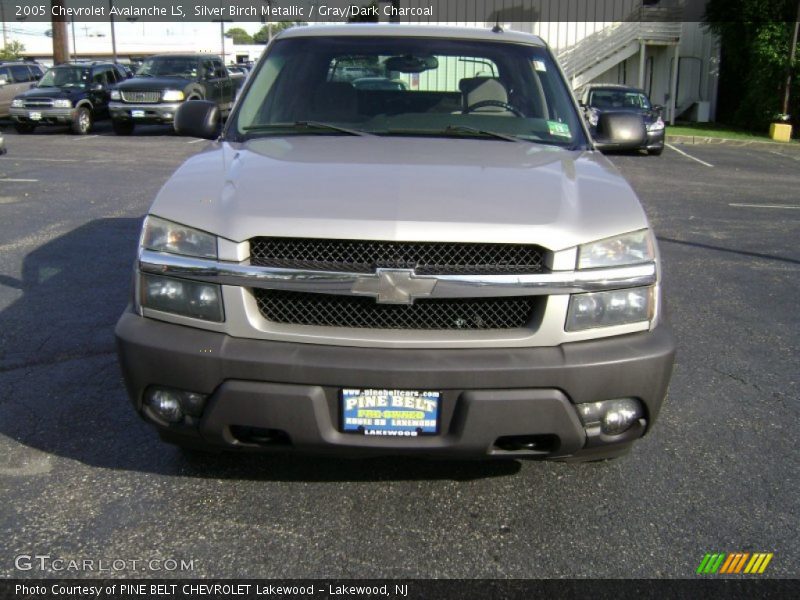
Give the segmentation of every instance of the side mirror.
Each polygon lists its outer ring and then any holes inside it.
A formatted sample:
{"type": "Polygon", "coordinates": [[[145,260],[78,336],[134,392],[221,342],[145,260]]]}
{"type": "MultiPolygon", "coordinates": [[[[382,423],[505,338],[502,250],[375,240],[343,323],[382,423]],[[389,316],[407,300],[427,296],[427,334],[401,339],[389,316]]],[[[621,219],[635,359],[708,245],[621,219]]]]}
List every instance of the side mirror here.
{"type": "Polygon", "coordinates": [[[596,127],[596,146],[602,150],[619,150],[639,148],[645,144],[647,135],[644,121],[641,115],[637,113],[600,113],[598,117],[598,123],[596,127]]]}
{"type": "Polygon", "coordinates": [[[204,78],[207,79],[211,79],[215,78],[216,74],[216,72],[214,68],[208,68],[204,70],[204,78]]]}
{"type": "Polygon", "coordinates": [[[182,103],[177,109],[174,120],[174,128],[177,134],[212,140],[218,138],[221,120],[219,108],[215,103],[203,100],[190,100],[182,103]]]}
{"type": "Polygon", "coordinates": [[[98,92],[102,91],[106,88],[103,84],[99,83],[93,83],[89,86],[89,90],[94,92],[98,92]]]}
{"type": "Polygon", "coordinates": [[[5,76],[1,76],[3,77],[0,77],[0,87],[7,85],[8,81],[6,77],[5,76]]]}
{"type": "Polygon", "coordinates": [[[664,108],[666,108],[662,105],[653,105],[651,108],[653,112],[655,112],[659,114],[659,115],[663,114],[664,108]]]}

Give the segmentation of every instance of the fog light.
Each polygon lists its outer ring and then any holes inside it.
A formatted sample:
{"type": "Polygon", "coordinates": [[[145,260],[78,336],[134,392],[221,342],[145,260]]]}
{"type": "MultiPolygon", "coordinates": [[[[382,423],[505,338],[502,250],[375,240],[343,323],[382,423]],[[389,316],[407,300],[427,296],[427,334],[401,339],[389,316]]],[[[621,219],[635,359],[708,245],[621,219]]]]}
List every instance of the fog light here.
{"type": "Polygon", "coordinates": [[[195,392],[158,387],[148,389],[145,398],[145,402],[152,410],[156,416],[170,423],[177,423],[183,420],[185,416],[198,418],[202,416],[205,404],[208,396],[195,392]]]}
{"type": "Polygon", "coordinates": [[[599,427],[602,433],[608,435],[617,435],[626,431],[645,415],[641,404],[638,400],[631,398],[617,399],[577,405],[580,418],[585,428],[589,429],[599,427]]]}
{"type": "Polygon", "coordinates": [[[147,404],[159,418],[171,423],[176,423],[182,420],[184,415],[179,398],[178,393],[172,390],[162,389],[156,389],[151,392],[147,399],[147,404]]]}

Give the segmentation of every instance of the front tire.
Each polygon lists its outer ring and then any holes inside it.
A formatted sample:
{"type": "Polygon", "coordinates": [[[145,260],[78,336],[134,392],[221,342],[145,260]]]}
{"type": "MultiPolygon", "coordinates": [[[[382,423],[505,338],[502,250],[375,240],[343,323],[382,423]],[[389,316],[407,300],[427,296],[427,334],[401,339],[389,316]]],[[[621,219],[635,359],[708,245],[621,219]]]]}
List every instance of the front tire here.
{"type": "Polygon", "coordinates": [[[91,113],[87,107],[83,106],[76,109],[71,126],[72,133],[76,135],[86,135],[91,131],[92,125],[92,118],[91,113]]]}
{"type": "Polygon", "coordinates": [[[124,120],[112,120],[112,128],[115,134],[124,136],[131,135],[134,130],[135,125],[132,121],[124,120]]]}

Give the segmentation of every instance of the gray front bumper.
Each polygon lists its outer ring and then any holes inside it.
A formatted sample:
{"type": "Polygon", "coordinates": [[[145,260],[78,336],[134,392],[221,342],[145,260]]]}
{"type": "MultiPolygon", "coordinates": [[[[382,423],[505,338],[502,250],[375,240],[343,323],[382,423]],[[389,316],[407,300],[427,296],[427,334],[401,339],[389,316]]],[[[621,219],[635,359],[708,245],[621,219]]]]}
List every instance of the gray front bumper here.
{"type": "Polygon", "coordinates": [[[460,456],[531,456],[553,458],[572,456],[629,443],[654,422],[667,390],[676,348],[666,324],[648,332],[542,348],[407,349],[342,347],[234,338],[226,335],[157,321],[126,312],[117,323],[116,334],[120,361],[129,395],[138,411],[171,436],[219,447],[247,448],[231,434],[231,427],[238,426],[279,430],[286,433],[293,449],[350,454],[414,454],[460,456]],[[360,436],[339,432],[339,394],[342,387],[441,390],[443,394],[440,436],[400,439],[360,436]],[[589,439],[580,423],[574,404],[626,397],[640,398],[647,412],[639,428],[611,439],[589,439]],[[172,426],[157,421],[143,405],[144,392],[152,384],[211,395],[198,427],[172,426]],[[528,451],[505,451],[494,443],[504,436],[556,436],[559,444],[545,455],[528,451]]]}
{"type": "Polygon", "coordinates": [[[181,103],[136,104],[119,102],[109,102],[109,111],[113,120],[128,120],[137,123],[172,123],[174,119],[174,115],[181,103]],[[142,111],[144,116],[138,117],[133,117],[133,111],[142,111]]]}
{"type": "Polygon", "coordinates": [[[12,120],[19,122],[34,124],[45,123],[69,123],[73,121],[75,108],[17,108],[13,107],[9,109],[12,120]],[[30,119],[30,113],[39,113],[41,119],[30,119]]]}

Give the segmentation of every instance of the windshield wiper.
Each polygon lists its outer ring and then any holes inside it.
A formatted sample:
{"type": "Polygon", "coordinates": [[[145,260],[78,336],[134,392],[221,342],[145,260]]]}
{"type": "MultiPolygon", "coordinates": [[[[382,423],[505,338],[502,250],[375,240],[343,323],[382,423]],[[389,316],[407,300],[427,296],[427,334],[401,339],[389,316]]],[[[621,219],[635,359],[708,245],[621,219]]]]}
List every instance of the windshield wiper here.
{"type": "Polygon", "coordinates": [[[371,136],[372,134],[362,130],[348,128],[328,123],[313,121],[296,121],[291,123],[278,123],[255,125],[244,127],[243,130],[248,132],[269,131],[275,129],[289,129],[294,131],[301,130],[307,131],[315,129],[328,130],[355,136],[371,136]]]}
{"type": "Polygon", "coordinates": [[[521,142],[526,141],[519,137],[512,135],[468,126],[460,125],[449,125],[442,131],[445,133],[471,133],[503,140],[511,142],[521,142]]]}
{"type": "Polygon", "coordinates": [[[442,130],[428,129],[390,129],[379,132],[377,134],[388,135],[431,136],[438,136],[464,134],[470,134],[475,137],[479,136],[490,137],[507,141],[520,143],[528,141],[523,138],[511,135],[467,126],[455,125],[449,125],[442,130]]]}

